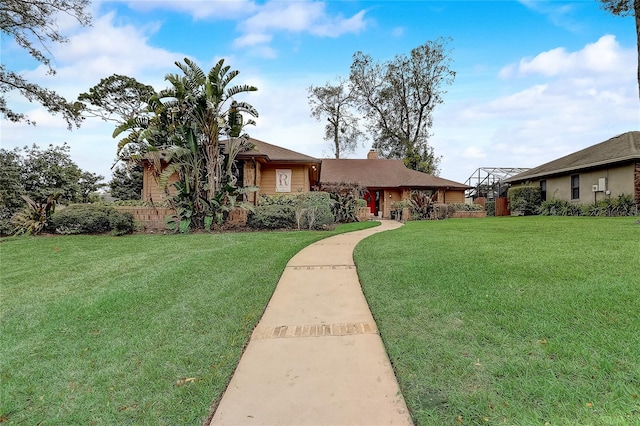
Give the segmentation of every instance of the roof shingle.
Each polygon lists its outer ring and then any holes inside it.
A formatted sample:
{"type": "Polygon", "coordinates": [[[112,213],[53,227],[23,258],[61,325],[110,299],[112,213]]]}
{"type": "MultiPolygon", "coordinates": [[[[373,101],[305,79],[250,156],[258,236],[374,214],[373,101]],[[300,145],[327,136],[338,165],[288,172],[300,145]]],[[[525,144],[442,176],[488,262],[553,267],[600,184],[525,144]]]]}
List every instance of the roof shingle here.
{"type": "Polygon", "coordinates": [[[546,176],[568,173],[570,172],[613,164],[636,160],[640,160],[640,131],[631,131],[614,137],[608,140],[589,147],[531,169],[507,179],[506,182],[516,182],[546,176]]]}
{"type": "Polygon", "coordinates": [[[324,183],[337,183],[341,182],[356,183],[363,187],[376,188],[414,188],[427,189],[448,188],[453,189],[457,188],[462,189],[471,188],[466,185],[407,168],[401,160],[383,159],[323,159],[321,168],[320,181],[324,183]]]}
{"type": "Polygon", "coordinates": [[[248,141],[254,145],[254,149],[246,152],[240,153],[237,158],[263,157],[272,162],[287,162],[310,163],[320,163],[321,160],[284,148],[261,141],[250,137],[248,141]]]}

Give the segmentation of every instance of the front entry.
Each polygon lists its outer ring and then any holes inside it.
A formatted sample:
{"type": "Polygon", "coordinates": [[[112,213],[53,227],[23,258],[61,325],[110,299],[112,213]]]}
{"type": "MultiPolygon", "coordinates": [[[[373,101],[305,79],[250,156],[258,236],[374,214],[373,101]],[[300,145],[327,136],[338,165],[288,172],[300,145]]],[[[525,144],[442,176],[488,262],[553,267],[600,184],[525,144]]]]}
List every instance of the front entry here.
{"type": "Polygon", "coordinates": [[[380,204],[381,192],[379,189],[374,191],[367,191],[364,195],[364,199],[367,203],[368,208],[369,206],[370,213],[374,215],[378,215],[380,204]]]}

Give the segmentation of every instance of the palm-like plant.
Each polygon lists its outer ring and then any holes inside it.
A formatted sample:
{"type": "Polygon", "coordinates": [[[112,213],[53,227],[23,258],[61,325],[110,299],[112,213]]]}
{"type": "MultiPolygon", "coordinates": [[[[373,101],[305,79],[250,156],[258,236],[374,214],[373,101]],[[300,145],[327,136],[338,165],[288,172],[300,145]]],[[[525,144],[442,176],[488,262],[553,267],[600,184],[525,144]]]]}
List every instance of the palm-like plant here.
{"type": "MultiPolygon", "coordinates": [[[[173,86],[160,92],[158,96],[169,113],[170,118],[176,126],[187,126],[194,131],[205,158],[206,167],[207,199],[212,200],[226,183],[223,168],[225,161],[224,154],[220,144],[220,137],[246,139],[246,135],[240,136],[243,127],[250,124],[255,125],[253,118],[244,123],[242,113],[257,117],[258,113],[253,106],[245,102],[236,102],[232,97],[245,92],[257,91],[257,87],[246,85],[231,85],[232,81],[240,72],[224,65],[222,58],[206,75],[199,66],[185,57],[184,63],[175,62],[184,75],[170,74],[164,78],[173,86]]],[[[228,157],[227,162],[236,160],[228,157]]]]}
{"type": "MultiPolygon", "coordinates": [[[[236,155],[250,148],[247,135],[242,133],[244,126],[256,124],[252,117],[245,121],[242,114],[257,118],[258,113],[249,103],[235,101],[234,96],[246,92],[257,91],[255,87],[247,85],[232,85],[232,81],[240,73],[227,67],[222,59],[206,74],[191,60],[185,58],[184,63],[176,62],[183,74],[169,74],[164,78],[170,83],[170,87],[159,92],[148,101],[148,115],[130,120],[117,128],[114,137],[125,131],[130,133],[118,144],[118,152],[123,153],[126,146],[133,146],[148,159],[155,160],[153,164],[160,185],[166,188],[172,173],[178,173],[180,181],[174,184],[178,192],[173,201],[178,214],[177,221],[183,230],[186,222],[197,228],[203,227],[208,218],[216,217],[234,204],[238,190],[234,173],[236,155]],[[226,140],[225,147],[221,143],[221,138],[226,140]]],[[[141,158],[135,155],[131,158],[141,158]]]]}

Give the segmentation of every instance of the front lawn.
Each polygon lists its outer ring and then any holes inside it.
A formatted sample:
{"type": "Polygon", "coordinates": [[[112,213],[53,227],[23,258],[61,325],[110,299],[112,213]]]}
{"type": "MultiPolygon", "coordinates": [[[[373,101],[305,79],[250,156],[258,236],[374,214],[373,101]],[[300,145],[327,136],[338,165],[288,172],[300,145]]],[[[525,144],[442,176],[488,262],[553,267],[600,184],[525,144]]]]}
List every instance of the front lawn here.
{"type": "Polygon", "coordinates": [[[635,218],[598,218],[522,217],[410,222],[401,229],[372,236],[357,246],[355,258],[364,289],[414,419],[420,425],[498,424],[519,425],[640,425],[640,226],[635,218]]]}
{"type": "Polygon", "coordinates": [[[341,225],[335,232],[263,232],[228,234],[173,235],[24,237],[0,242],[1,347],[0,352],[0,421],[11,424],[104,425],[134,424],[161,425],[200,425],[208,414],[211,402],[219,398],[229,380],[252,330],[262,313],[288,260],[304,246],[327,236],[372,225],[372,223],[341,225]]]}

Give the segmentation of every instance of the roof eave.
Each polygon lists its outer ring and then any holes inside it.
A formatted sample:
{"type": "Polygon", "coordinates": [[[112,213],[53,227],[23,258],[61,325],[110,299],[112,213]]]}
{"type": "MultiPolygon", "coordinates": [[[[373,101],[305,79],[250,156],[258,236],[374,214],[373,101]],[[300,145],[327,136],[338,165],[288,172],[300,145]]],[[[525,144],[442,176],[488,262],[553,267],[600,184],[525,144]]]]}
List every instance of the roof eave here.
{"type": "Polygon", "coordinates": [[[550,171],[531,174],[520,177],[516,176],[505,180],[506,183],[511,183],[540,178],[566,174],[572,172],[580,171],[597,168],[604,166],[610,166],[619,165],[634,161],[640,160],[640,155],[630,155],[625,157],[617,158],[614,160],[610,160],[595,162],[574,167],[567,167],[560,169],[550,171]]]}

